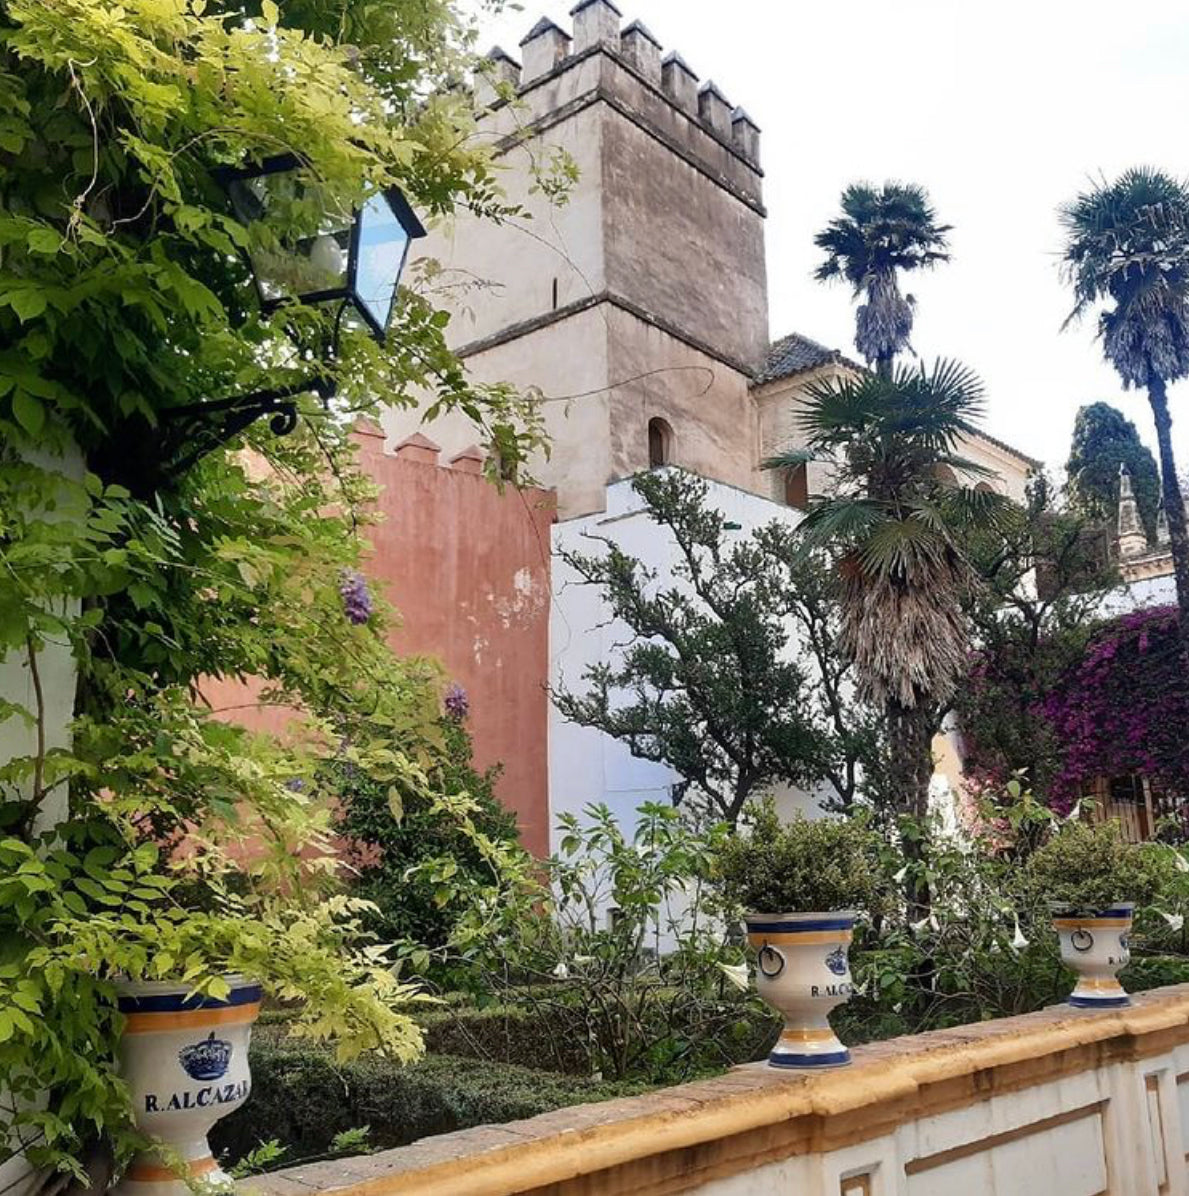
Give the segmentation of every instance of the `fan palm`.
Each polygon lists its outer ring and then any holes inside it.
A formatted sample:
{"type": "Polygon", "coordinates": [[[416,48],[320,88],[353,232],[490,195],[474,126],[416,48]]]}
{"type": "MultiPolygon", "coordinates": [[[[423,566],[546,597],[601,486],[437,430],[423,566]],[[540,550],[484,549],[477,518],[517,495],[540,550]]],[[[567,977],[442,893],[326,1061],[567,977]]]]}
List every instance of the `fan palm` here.
{"type": "Polygon", "coordinates": [[[931,741],[943,709],[968,665],[969,633],[963,604],[976,584],[973,572],[957,543],[959,531],[994,524],[1007,516],[1011,504],[990,491],[942,482],[949,472],[971,478],[989,472],[958,453],[959,443],[981,413],[983,389],[978,377],[957,363],[941,361],[929,370],[923,365],[895,366],[885,375],[867,374],[809,384],[799,420],[807,446],[768,461],[770,468],[793,468],[810,460],[825,461],[832,472],[830,496],[815,499],[800,528],[807,547],[829,546],[838,554],[843,585],[843,612],[840,642],[866,698],[882,704],[888,718],[893,786],[905,813],[925,814],[932,771],[931,741]]]}
{"type": "Polygon", "coordinates": [[[886,377],[897,354],[909,346],[913,322],[914,298],[900,294],[899,272],[928,268],[949,259],[947,235],[951,226],[939,224],[924,187],[888,182],[878,189],[865,182],[848,186],[841,197],[842,214],[815,236],[815,244],[828,255],[814,274],[822,282],[842,277],[852,285],[855,298],[866,297],[856,314],[856,345],[867,361],[886,377]]]}
{"type": "Polygon", "coordinates": [[[1100,310],[1098,330],[1105,356],[1120,376],[1125,388],[1146,388],[1155,423],[1161,464],[1164,507],[1167,515],[1182,625],[1189,628],[1189,537],[1172,444],[1167,384],[1189,375],[1189,188],[1179,180],[1149,167],[1125,171],[1115,182],[1103,181],[1060,210],[1066,237],[1064,260],[1066,278],[1074,291],[1075,305],[1066,325],[1104,302],[1110,305],[1100,310]]]}

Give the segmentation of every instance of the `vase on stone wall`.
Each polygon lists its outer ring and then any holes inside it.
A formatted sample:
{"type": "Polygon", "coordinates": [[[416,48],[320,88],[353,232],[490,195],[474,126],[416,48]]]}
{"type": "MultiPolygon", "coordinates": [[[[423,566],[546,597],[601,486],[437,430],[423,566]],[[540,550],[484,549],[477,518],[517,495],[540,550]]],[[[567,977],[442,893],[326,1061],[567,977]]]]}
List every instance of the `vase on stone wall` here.
{"type": "Polygon", "coordinates": [[[126,1020],[119,1051],[121,1075],[130,1088],[136,1125],[146,1135],[163,1143],[161,1152],[147,1151],[135,1157],[115,1190],[116,1196],[186,1196],[190,1189],[177,1173],[179,1160],[192,1180],[221,1184],[231,1182],[210,1153],[207,1135],[215,1123],[245,1102],[251,1090],[248,1056],[251,1028],[259,1013],[262,988],[240,976],[227,976],[231,991],[222,1000],[193,994],[188,987],[168,982],[128,982],[118,985],[119,1007],[126,1020]]]}
{"type": "Polygon", "coordinates": [[[745,918],[749,943],[756,953],[756,979],[758,994],[784,1017],[784,1028],[768,1059],[770,1067],[812,1069],[844,1066],[850,1062],[850,1054],[829,1025],[828,1014],[851,997],[853,989],[848,954],[857,915],[851,911],[822,913],[748,914],[745,918]]]}
{"type": "Polygon", "coordinates": [[[1094,911],[1077,910],[1067,907],[1054,908],[1054,926],[1059,936],[1062,962],[1077,974],[1078,980],[1068,1000],[1070,1005],[1080,1008],[1102,1009],[1130,1005],[1130,998],[1118,980],[1116,975],[1130,961],[1129,942],[1134,910],[1134,904],[1118,903],[1105,909],[1094,911]]]}

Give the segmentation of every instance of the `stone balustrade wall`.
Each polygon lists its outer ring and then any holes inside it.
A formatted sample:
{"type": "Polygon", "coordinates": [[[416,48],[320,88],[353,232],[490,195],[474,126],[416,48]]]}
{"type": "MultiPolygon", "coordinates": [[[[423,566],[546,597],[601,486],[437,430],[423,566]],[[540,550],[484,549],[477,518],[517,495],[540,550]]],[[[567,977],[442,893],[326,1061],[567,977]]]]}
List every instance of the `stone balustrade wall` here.
{"type": "Polygon", "coordinates": [[[249,1181],[262,1196],[503,1196],[514,1193],[553,1196],[890,1196],[1184,1196],[1189,1193],[1189,984],[1139,996],[1130,1009],[1100,1013],[1062,1008],[857,1048],[851,1068],[812,1075],[781,1073],[756,1063],[720,1077],[610,1103],[572,1108],[521,1122],[446,1135],[377,1155],[298,1167],[249,1181]]]}

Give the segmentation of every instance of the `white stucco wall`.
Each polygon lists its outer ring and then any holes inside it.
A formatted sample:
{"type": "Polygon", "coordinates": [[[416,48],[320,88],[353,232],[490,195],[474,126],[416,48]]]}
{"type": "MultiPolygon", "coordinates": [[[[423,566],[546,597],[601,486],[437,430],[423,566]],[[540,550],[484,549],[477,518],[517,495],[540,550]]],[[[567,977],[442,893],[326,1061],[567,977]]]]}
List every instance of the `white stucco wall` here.
{"type": "Polygon", "coordinates": [[[1137,610],[1163,606],[1175,606],[1177,602],[1175,578],[1171,573],[1164,576],[1140,579],[1123,585],[1105,595],[1098,611],[1104,617],[1117,617],[1137,610]]]}

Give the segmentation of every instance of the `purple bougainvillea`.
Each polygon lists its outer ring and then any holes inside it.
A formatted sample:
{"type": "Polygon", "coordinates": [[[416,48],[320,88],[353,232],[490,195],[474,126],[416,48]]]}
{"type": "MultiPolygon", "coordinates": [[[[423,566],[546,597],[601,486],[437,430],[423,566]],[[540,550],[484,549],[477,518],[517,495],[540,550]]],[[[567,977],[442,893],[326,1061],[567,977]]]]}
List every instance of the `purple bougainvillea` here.
{"type": "Polygon", "coordinates": [[[372,613],[372,602],[365,578],[358,571],[347,570],[343,573],[340,588],[346,616],[353,625],[362,625],[367,623],[372,613]]]}
{"type": "Polygon", "coordinates": [[[1135,612],[1110,623],[1091,640],[1081,661],[1040,706],[1056,733],[1062,747],[1062,764],[1050,788],[1054,805],[1067,807],[1085,792],[1093,778],[1141,774],[1172,794],[1189,795],[1189,682],[1178,642],[1176,608],[1162,607],[1135,612]]]}
{"type": "Polygon", "coordinates": [[[445,695],[443,705],[448,716],[458,722],[462,722],[469,715],[469,699],[466,691],[460,684],[452,683],[445,695]]]}

